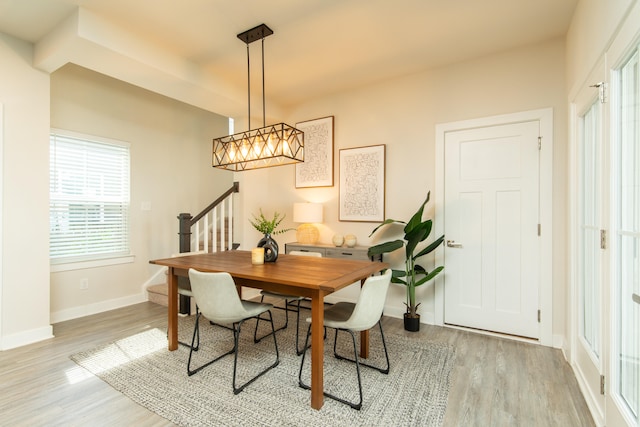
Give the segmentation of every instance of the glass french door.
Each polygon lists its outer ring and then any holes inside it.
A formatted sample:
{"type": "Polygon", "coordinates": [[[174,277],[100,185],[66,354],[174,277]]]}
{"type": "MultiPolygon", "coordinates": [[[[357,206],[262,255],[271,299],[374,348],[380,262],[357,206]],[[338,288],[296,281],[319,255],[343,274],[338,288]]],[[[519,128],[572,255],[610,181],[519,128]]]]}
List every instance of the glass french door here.
{"type": "Polygon", "coordinates": [[[579,148],[580,152],[580,173],[579,188],[580,206],[579,247],[579,293],[580,297],[579,326],[580,336],[595,362],[600,365],[601,345],[601,321],[602,317],[601,300],[601,246],[600,241],[601,225],[601,193],[600,189],[601,173],[601,113],[600,103],[596,100],[580,118],[579,148]]]}
{"type": "MultiPolygon", "coordinates": [[[[606,399],[602,392],[601,381],[605,374],[606,364],[606,341],[604,312],[606,305],[607,283],[604,279],[607,270],[606,253],[601,244],[602,232],[606,218],[604,206],[606,183],[606,151],[604,133],[604,108],[599,96],[599,88],[587,87],[579,94],[574,105],[576,116],[575,128],[576,136],[576,218],[574,255],[575,259],[575,299],[577,309],[575,319],[575,349],[573,361],[577,376],[597,424],[603,424],[606,416],[605,409],[606,399]]],[[[599,68],[600,74],[593,77],[595,81],[602,76],[604,66],[599,68]]]]}
{"type": "Polygon", "coordinates": [[[612,163],[614,172],[612,226],[614,234],[612,264],[614,272],[612,279],[616,291],[614,295],[612,307],[612,339],[614,343],[612,351],[612,367],[614,383],[611,390],[613,397],[621,408],[626,420],[630,420],[636,425],[640,425],[640,305],[633,300],[633,294],[640,295],[640,76],[639,67],[640,47],[638,47],[615,73],[614,112],[613,134],[614,148],[612,163]]]}

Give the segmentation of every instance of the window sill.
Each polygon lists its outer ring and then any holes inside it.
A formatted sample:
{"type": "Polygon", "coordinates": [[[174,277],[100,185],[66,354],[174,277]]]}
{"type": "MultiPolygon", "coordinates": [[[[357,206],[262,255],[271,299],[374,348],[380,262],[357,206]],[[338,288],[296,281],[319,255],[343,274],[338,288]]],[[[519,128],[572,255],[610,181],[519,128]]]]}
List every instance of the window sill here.
{"type": "Polygon", "coordinates": [[[134,255],[111,258],[99,259],[87,261],[53,264],[50,265],[50,273],[94,268],[121,264],[132,263],[136,260],[134,255]]]}

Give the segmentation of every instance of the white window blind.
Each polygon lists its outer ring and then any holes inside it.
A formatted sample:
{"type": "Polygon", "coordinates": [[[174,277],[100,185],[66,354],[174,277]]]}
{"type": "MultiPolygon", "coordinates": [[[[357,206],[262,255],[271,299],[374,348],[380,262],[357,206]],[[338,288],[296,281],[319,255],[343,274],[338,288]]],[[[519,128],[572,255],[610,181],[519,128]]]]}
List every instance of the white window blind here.
{"type": "Polygon", "coordinates": [[[50,257],[52,263],[76,262],[129,255],[129,206],[130,200],[129,177],[130,157],[128,144],[68,132],[52,131],[50,138],[50,257]]]}

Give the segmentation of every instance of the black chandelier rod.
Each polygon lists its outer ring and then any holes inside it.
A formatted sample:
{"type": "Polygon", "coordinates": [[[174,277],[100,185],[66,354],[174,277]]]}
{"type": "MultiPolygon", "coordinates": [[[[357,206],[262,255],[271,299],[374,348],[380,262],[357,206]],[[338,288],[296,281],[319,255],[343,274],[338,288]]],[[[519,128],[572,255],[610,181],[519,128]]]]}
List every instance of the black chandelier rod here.
{"type": "Polygon", "coordinates": [[[248,69],[247,75],[248,97],[248,130],[251,130],[251,88],[250,90],[251,85],[250,80],[251,82],[250,75],[250,58],[249,45],[248,43],[246,44],[247,50],[247,71],[248,69]]]}
{"type": "Polygon", "coordinates": [[[265,93],[265,75],[264,54],[264,37],[260,40],[262,41],[261,46],[262,44],[262,90],[263,112],[263,127],[267,126],[266,125],[266,114],[265,93]]]}
{"type": "Polygon", "coordinates": [[[237,35],[237,37],[246,43],[247,49],[247,76],[248,98],[248,126],[251,131],[251,93],[250,58],[249,44],[260,39],[262,43],[262,87],[263,127],[266,127],[266,114],[265,79],[264,43],[264,38],[274,33],[269,27],[264,24],[261,24],[253,28],[237,35]]]}

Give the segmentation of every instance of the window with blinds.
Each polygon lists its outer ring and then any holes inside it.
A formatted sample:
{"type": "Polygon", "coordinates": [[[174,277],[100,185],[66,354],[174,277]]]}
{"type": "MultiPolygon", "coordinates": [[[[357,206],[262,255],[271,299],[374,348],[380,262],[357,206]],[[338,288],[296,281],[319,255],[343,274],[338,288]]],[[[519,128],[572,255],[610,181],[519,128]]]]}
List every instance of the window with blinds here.
{"type": "Polygon", "coordinates": [[[129,235],[130,173],[130,152],[128,143],[106,140],[101,138],[62,131],[52,130],[50,137],[50,256],[52,264],[85,261],[130,255],[129,235]]]}

